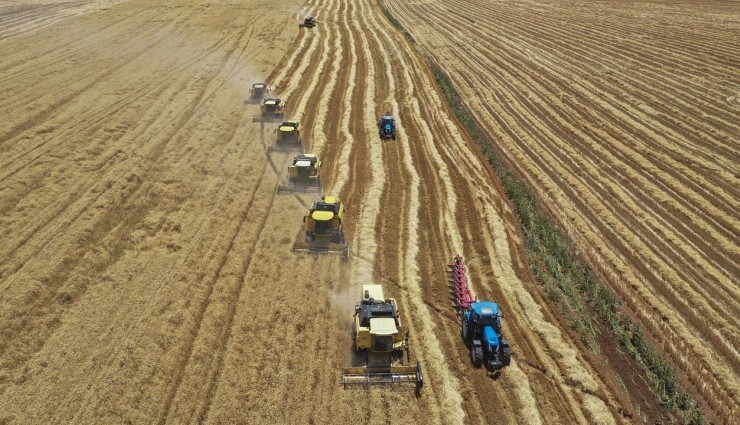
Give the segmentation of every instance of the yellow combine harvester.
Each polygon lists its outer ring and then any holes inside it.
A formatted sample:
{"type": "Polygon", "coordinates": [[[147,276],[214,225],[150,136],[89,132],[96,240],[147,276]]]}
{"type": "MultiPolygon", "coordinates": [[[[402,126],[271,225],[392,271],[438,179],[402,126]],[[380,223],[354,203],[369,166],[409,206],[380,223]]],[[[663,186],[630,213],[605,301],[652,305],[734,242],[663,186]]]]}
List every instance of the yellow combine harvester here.
{"type": "Polygon", "coordinates": [[[361,299],[355,306],[353,333],[354,347],[356,352],[365,356],[365,366],[343,368],[342,381],[343,386],[358,384],[366,385],[387,384],[414,384],[418,393],[423,387],[422,367],[418,361],[415,365],[403,365],[404,353],[408,361],[410,348],[407,333],[404,333],[395,299],[384,297],[381,285],[363,285],[361,299]]]}
{"type": "Polygon", "coordinates": [[[285,104],[280,98],[274,97],[263,98],[261,105],[260,103],[261,117],[254,117],[253,122],[261,121],[266,122],[278,120],[282,120],[284,117],[284,110],[285,104]]]}
{"type": "Polygon", "coordinates": [[[265,82],[257,82],[257,83],[253,83],[250,89],[250,98],[244,102],[245,104],[252,103],[260,103],[264,98],[269,91],[270,93],[270,89],[265,82]]]}
{"type": "Polygon", "coordinates": [[[277,151],[292,151],[301,150],[302,146],[300,133],[302,127],[299,121],[283,121],[274,132],[277,134],[275,146],[271,147],[268,147],[268,152],[277,151]]]}
{"type": "Polygon", "coordinates": [[[278,194],[298,192],[309,193],[316,193],[320,194],[322,191],[320,177],[320,171],[321,163],[314,154],[302,154],[294,157],[292,165],[288,168],[290,185],[282,185],[278,186],[278,194]]]}
{"type": "Polygon", "coordinates": [[[345,241],[343,223],[344,206],[337,196],[324,196],[321,200],[314,203],[307,216],[304,217],[305,229],[305,237],[304,241],[296,242],[293,247],[293,252],[326,253],[341,254],[346,262],[349,255],[349,244],[345,241]]]}

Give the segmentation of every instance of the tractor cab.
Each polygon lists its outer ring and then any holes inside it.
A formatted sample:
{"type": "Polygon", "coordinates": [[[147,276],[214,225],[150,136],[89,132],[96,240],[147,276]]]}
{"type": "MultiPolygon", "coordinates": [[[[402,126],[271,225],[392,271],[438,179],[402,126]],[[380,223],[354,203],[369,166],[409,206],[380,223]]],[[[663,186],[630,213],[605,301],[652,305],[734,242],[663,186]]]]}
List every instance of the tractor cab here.
{"type": "Polygon", "coordinates": [[[482,328],[491,327],[499,335],[501,331],[500,325],[499,308],[497,304],[492,302],[479,302],[477,303],[473,303],[474,308],[472,308],[472,321],[482,328]]]}
{"type": "Polygon", "coordinates": [[[387,113],[381,117],[378,124],[379,135],[382,140],[390,139],[395,140],[396,138],[396,129],[395,118],[389,113],[387,113]]]}

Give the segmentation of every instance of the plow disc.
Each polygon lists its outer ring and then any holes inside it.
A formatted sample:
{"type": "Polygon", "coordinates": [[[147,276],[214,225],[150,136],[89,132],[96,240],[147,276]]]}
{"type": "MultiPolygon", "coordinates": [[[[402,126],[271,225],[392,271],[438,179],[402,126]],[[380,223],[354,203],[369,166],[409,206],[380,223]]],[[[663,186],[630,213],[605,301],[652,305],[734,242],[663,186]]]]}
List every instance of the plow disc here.
{"type": "Polygon", "coordinates": [[[406,366],[380,367],[352,367],[344,368],[342,372],[342,384],[344,387],[358,385],[366,386],[379,385],[402,385],[407,384],[414,385],[417,391],[421,390],[423,386],[423,377],[421,364],[418,361],[416,365],[406,366]]]}
{"type": "Polygon", "coordinates": [[[466,274],[466,269],[463,258],[458,255],[453,259],[452,271],[452,275],[455,287],[456,304],[459,311],[463,311],[469,307],[471,303],[475,302],[477,299],[473,293],[469,290],[466,274]]]}

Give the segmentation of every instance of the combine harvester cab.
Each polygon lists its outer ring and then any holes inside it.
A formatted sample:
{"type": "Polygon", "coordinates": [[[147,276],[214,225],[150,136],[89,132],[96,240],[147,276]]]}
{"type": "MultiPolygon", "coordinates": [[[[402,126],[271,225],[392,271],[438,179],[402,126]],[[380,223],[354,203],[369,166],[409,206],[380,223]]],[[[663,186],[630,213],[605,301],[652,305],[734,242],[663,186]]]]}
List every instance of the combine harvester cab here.
{"type": "Polygon", "coordinates": [[[396,124],[395,119],[389,112],[385,112],[387,113],[381,117],[378,124],[379,137],[383,140],[387,140],[389,139],[396,140],[396,124]]]}
{"type": "Polygon", "coordinates": [[[275,146],[268,148],[268,152],[277,151],[285,152],[296,151],[300,151],[302,148],[302,142],[300,134],[302,126],[299,121],[283,121],[274,132],[276,133],[276,139],[275,146]]]}
{"type": "Polygon", "coordinates": [[[306,193],[314,193],[321,194],[322,190],[320,178],[320,171],[321,163],[314,154],[303,154],[294,157],[292,165],[288,168],[290,185],[278,185],[278,194],[284,194],[297,192],[306,193]]]}
{"type": "Polygon", "coordinates": [[[470,350],[472,363],[476,367],[485,366],[488,371],[493,373],[509,365],[511,356],[509,342],[502,337],[502,329],[500,320],[502,316],[497,303],[490,301],[478,301],[469,289],[466,274],[466,269],[462,257],[456,255],[453,265],[453,280],[455,284],[456,303],[457,310],[461,317],[461,336],[470,350]]]}
{"type": "Polygon", "coordinates": [[[294,243],[293,252],[302,252],[326,254],[342,254],[342,258],[345,262],[349,256],[349,245],[346,241],[344,235],[343,223],[344,205],[336,196],[325,196],[315,203],[304,218],[305,232],[305,240],[294,243]]]}
{"type": "Polygon", "coordinates": [[[261,114],[261,118],[253,118],[253,122],[257,122],[261,121],[266,122],[278,121],[284,119],[284,109],[285,103],[279,98],[274,98],[268,97],[263,100],[260,106],[261,114]]]}
{"type": "Polygon", "coordinates": [[[262,82],[254,83],[250,89],[250,99],[246,100],[244,104],[251,103],[260,103],[264,98],[266,94],[270,92],[270,90],[266,83],[262,82]]]}
{"type": "Polygon", "coordinates": [[[408,361],[410,354],[410,348],[407,333],[404,333],[395,299],[385,299],[380,285],[363,285],[361,299],[355,307],[353,331],[354,351],[365,356],[365,365],[344,368],[342,372],[342,383],[345,388],[349,385],[413,385],[418,394],[423,386],[423,377],[421,364],[403,365],[404,353],[408,361]]]}

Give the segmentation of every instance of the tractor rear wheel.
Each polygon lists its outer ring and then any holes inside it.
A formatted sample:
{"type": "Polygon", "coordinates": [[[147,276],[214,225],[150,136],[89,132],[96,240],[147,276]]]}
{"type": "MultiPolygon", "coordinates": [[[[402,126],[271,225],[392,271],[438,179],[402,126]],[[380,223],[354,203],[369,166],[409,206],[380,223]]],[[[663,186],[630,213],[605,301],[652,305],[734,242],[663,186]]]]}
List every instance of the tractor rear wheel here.
{"type": "Polygon", "coordinates": [[[471,349],[471,357],[473,365],[477,368],[479,368],[482,366],[483,356],[483,352],[482,347],[478,346],[473,346],[471,349]]]}
{"type": "Polygon", "coordinates": [[[468,326],[467,321],[465,317],[465,315],[464,314],[462,318],[461,329],[461,335],[466,345],[470,344],[469,343],[468,334],[468,326]]]}
{"type": "Polygon", "coordinates": [[[504,341],[504,344],[501,345],[500,359],[503,365],[505,366],[509,366],[511,358],[511,351],[508,342],[504,341]]]}

